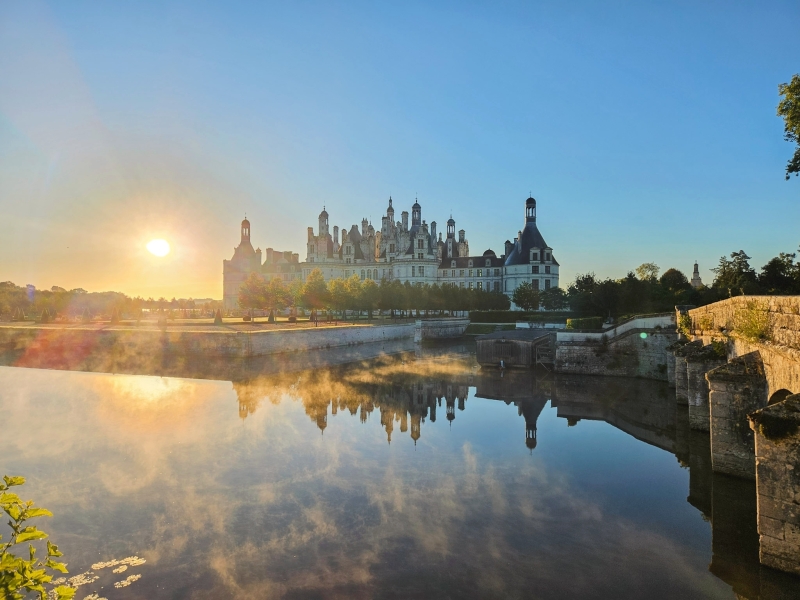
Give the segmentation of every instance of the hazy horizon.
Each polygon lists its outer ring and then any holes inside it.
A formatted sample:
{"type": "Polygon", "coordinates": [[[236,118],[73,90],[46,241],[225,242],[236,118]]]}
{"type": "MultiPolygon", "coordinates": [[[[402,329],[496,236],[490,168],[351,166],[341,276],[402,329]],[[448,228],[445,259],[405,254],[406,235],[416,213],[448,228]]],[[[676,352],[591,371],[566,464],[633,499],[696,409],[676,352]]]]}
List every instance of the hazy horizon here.
{"type": "Polygon", "coordinates": [[[0,6],[0,212],[5,226],[0,241],[0,280],[49,289],[52,285],[157,297],[222,298],[222,260],[231,257],[245,212],[251,221],[253,246],[305,253],[306,231],[325,204],[333,226],[348,227],[366,217],[378,226],[391,194],[397,214],[419,198],[424,219],[443,225],[452,211],[458,229],[465,228],[473,255],[502,247],[523,225],[523,202],[530,192],[538,201],[538,225],[560,263],[562,288],[584,271],[616,279],[645,261],[690,272],[697,259],[706,284],[720,256],[744,248],[756,269],[781,252],[798,250],[800,179],[784,180],[784,167],[792,152],[775,111],[778,85],[800,70],[795,49],[800,7],[797,3],[609,5],[511,2],[481,6],[444,2],[378,6],[368,4],[166,3],[24,2],[0,6]],[[144,248],[152,238],[168,239],[173,252],[159,259],[144,248]]]}

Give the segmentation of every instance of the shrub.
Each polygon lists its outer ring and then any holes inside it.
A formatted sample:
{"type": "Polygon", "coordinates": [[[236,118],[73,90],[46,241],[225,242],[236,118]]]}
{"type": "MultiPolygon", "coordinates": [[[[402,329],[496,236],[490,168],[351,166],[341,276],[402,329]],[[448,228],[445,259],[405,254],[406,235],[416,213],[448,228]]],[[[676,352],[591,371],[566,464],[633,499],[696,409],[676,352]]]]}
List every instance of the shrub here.
{"type": "Polygon", "coordinates": [[[767,341],[770,337],[770,316],[768,310],[763,309],[756,300],[751,300],[746,303],[744,308],[740,308],[736,310],[734,321],[734,332],[740,337],[752,342],[767,341]]]}
{"type": "Polygon", "coordinates": [[[566,329],[602,329],[603,321],[604,321],[603,317],[588,317],[584,318],[571,318],[566,320],[566,329]]]}
{"type": "Polygon", "coordinates": [[[25,523],[33,518],[53,515],[47,509],[35,507],[33,501],[24,501],[16,494],[8,491],[11,487],[24,485],[26,478],[4,476],[0,486],[0,508],[10,518],[8,525],[11,531],[8,541],[4,542],[0,539],[0,599],[20,599],[29,593],[37,593],[41,600],[48,598],[59,600],[73,599],[76,589],[62,585],[48,590],[45,586],[53,580],[53,576],[47,573],[47,569],[67,574],[66,564],[52,560],[62,555],[57,546],[47,541],[47,553],[44,561],[36,559],[36,548],[29,542],[46,539],[48,534],[35,527],[25,523]],[[28,560],[16,555],[11,551],[28,541],[28,560]]]}

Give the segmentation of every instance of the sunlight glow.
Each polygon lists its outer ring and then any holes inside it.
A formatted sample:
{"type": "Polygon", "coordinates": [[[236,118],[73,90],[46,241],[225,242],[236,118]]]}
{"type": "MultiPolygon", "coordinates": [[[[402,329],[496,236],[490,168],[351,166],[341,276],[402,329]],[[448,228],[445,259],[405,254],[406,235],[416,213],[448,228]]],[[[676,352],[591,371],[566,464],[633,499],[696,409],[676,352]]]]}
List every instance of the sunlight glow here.
{"type": "Polygon", "coordinates": [[[170,247],[169,243],[165,240],[161,239],[154,239],[148,242],[146,246],[149,252],[156,256],[161,257],[166,256],[170,251],[170,247]]]}

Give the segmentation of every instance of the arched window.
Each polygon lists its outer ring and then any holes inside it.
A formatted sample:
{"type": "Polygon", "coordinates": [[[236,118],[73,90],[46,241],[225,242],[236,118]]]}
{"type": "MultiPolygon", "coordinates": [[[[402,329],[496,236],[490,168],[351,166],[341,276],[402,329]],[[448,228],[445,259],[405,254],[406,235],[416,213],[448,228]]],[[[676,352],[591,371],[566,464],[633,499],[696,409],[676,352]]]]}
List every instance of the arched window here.
{"type": "Polygon", "coordinates": [[[361,279],[364,280],[365,278],[365,271],[363,270],[361,270],[361,279]]]}

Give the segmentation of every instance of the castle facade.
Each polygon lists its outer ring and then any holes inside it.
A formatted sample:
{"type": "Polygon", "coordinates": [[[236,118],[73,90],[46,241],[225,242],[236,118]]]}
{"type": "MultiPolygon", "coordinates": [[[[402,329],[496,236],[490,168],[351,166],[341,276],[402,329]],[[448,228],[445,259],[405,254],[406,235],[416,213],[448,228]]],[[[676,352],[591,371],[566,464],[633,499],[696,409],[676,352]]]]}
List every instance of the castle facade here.
{"type": "Polygon", "coordinates": [[[530,196],[525,202],[525,223],[513,241],[506,240],[500,257],[490,248],[480,255],[471,256],[465,230],[456,231],[453,216],[447,220],[445,233],[437,232],[437,223],[423,221],[421,205],[415,201],[410,212],[404,211],[396,222],[391,196],[379,231],[366,219],[362,220],[360,229],[355,223],[349,229],[334,226],[331,231],[328,213],[324,207],[318,218],[317,232],[310,226],[307,232],[306,260],[300,263],[298,254],[267,249],[266,261],[261,262],[261,249],[255,250],[250,241],[250,223],[245,219],[242,224],[240,245],[235,248],[232,259],[223,261],[224,307],[228,310],[237,308],[238,289],[251,272],[258,272],[266,279],[281,277],[286,283],[298,279],[305,280],[314,269],[320,269],[326,281],[358,275],[361,279],[408,281],[413,284],[448,284],[466,288],[502,292],[510,296],[521,283],[530,282],[536,289],[545,290],[559,285],[559,265],[536,225],[536,200],[530,196]]]}

